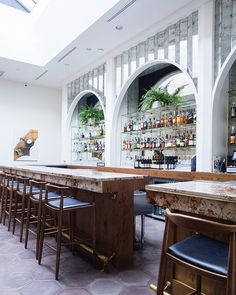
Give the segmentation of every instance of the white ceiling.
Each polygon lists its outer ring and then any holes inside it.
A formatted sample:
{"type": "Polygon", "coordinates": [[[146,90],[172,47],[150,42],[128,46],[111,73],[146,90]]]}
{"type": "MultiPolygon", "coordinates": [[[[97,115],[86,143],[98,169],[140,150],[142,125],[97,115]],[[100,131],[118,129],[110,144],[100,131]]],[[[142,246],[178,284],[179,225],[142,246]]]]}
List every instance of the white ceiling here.
{"type": "MultiPolygon", "coordinates": [[[[112,17],[132,0],[121,0],[88,28],[79,35],[62,50],[52,58],[45,65],[41,66],[30,64],[7,58],[0,57],[0,70],[5,72],[1,78],[44,86],[60,88],[65,80],[74,75],[91,64],[105,60],[105,56],[117,47],[124,44],[145,30],[157,23],[168,20],[167,17],[188,4],[193,0],[137,0],[123,12],[108,23],[108,19],[112,17]],[[62,57],[75,47],[77,48],[60,62],[57,61],[62,57]],[[119,31],[114,28],[118,25],[122,25],[124,29],[119,31]],[[37,80],[35,79],[47,70],[47,73],[37,80]],[[93,48],[90,52],[86,48],[93,48]],[[104,51],[97,50],[102,47],[104,51]]],[[[51,21],[54,23],[66,21],[66,19],[62,20],[55,19],[51,21]]],[[[67,34],[72,33],[69,31],[62,31],[58,34],[67,34]]],[[[47,44],[40,44],[41,48],[47,49],[47,44]]]]}

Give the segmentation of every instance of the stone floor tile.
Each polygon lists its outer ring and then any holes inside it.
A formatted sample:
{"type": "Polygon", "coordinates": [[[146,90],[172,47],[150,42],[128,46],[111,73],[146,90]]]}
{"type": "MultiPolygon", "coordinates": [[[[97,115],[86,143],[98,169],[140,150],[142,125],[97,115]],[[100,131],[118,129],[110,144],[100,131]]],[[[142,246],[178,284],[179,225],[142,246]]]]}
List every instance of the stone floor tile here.
{"type": "Polygon", "coordinates": [[[94,275],[91,275],[89,272],[85,273],[77,272],[79,273],[73,273],[65,272],[67,273],[60,274],[59,277],[59,284],[65,288],[74,287],[84,287],[90,284],[94,279],[94,275]]]}
{"type": "Polygon", "coordinates": [[[72,289],[66,289],[58,293],[58,295],[90,295],[92,294],[88,291],[84,289],[80,288],[74,288],[72,289]]]}
{"type": "Polygon", "coordinates": [[[21,295],[20,291],[8,291],[10,290],[5,291],[1,290],[3,291],[0,291],[0,294],[3,295],[21,295]]]}
{"type": "Polygon", "coordinates": [[[114,279],[95,279],[95,281],[91,283],[89,287],[93,295],[119,295],[122,290],[124,287],[120,282],[114,279]]]}
{"type": "Polygon", "coordinates": [[[38,267],[34,269],[34,271],[32,273],[33,278],[36,280],[54,280],[55,278],[55,268],[51,267],[53,266],[46,265],[48,266],[42,265],[38,265],[38,267]]]}
{"type": "Polygon", "coordinates": [[[0,276],[0,295],[2,291],[6,291],[7,290],[11,291],[11,288],[13,292],[15,288],[16,289],[22,287],[32,282],[32,276],[28,273],[13,273],[7,274],[7,273],[5,274],[0,276]]]}
{"type": "Polygon", "coordinates": [[[57,295],[61,288],[57,282],[58,281],[33,281],[32,283],[26,286],[20,290],[21,294],[24,295],[33,295],[37,294],[42,295],[57,295]]]}
{"type": "Polygon", "coordinates": [[[141,267],[144,272],[150,275],[157,274],[159,265],[156,263],[145,263],[147,264],[143,264],[142,267],[141,267]]]}
{"type": "Polygon", "coordinates": [[[22,260],[12,263],[9,269],[10,269],[11,272],[24,273],[28,272],[32,272],[34,269],[38,267],[38,264],[36,259],[22,259],[22,260]]]}
{"type": "Polygon", "coordinates": [[[94,269],[94,267],[88,262],[82,259],[81,257],[77,256],[70,255],[70,257],[65,258],[61,258],[61,261],[60,268],[63,273],[66,272],[92,272],[94,269]]]}
{"type": "Polygon", "coordinates": [[[147,288],[143,287],[130,287],[132,288],[127,288],[125,291],[120,294],[121,295],[154,295],[154,292],[151,290],[147,288]]]}
{"type": "Polygon", "coordinates": [[[150,280],[150,276],[149,276],[142,271],[138,270],[128,270],[130,271],[125,271],[121,272],[118,276],[119,278],[124,284],[129,285],[141,286],[145,286],[147,285],[149,280],[150,280]]]}

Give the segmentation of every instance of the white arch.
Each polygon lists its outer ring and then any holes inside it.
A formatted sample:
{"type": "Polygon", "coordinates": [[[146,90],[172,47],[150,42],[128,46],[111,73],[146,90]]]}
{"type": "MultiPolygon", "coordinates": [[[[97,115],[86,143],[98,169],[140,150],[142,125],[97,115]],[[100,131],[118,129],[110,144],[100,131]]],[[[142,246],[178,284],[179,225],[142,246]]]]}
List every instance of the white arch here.
{"type": "Polygon", "coordinates": [[[70,162],[70,154],[69,156],[70,150],[70,145],[68,135],[70,135],[70,130],[72,118],[74,111],[79,101],[87,94],[91,94],[95,95],[98,99],[102,107],[102,108],[104,115],[104,119],[106,115],[105,112],[105,108],[102,100],[100,96],[95,92],[91,90],[83,90],[76,96],[71,105],[69,109],[66,121],[64,127],[63,135],[63,139],[65,147],[65,157],[63,158],[66,158],[67,162],[70,162]]]}
{"type": "Polygon", "coordinates": [[[150,61],[141,66],[133,73],[132,73],[124,84],[117,98],[113,111],[112,118],[113,118],[112,123],[114,123],[117,121],[117,117],[119,112],[121,103],[129,87],[135,79],[136,78],[144,71],[152,66],[165,63],[167,64],[171,64],[177,67],[181,71],[186,74],[186,78],[187,77],[190,84],[193,88],[193,93],[195,97],[196,101],[197,99],[197,91],[194,83],[191,77],[186,70],[181,66],[175,62],[167,60],[168,59],[165,59],[161,60],[156,60],[150,61]]]}
{"type": "MultiPolygon", "coordinates": [[[[142,72],[151,67],[158,64],[162,64],[164,63],[176,66],[179,70],[186,74],[186,76],[190,85],[192,86],[194,95],[196,100],[196,106],[197,104],[197,90],[193,81],[191,77],[185,68],[173,61],[171,61],[167,59],[162,59],[164,60],[156,60],[150,61],[148,62],[136,69],[136,71],[129,76],[127,80],[124,84],[120,92],[114,105],[114,107],[112,113],[112,122],[111,127],[112,125],[113,130],[108,130],[109,135],[111,139],[111,152],[110,150],[111,155],[119,155],[119,151],[117,150],[117,146],[118,146],[116,137],[117,133],[117,127],[118,117],[122,101],[128,89],[132,83],[142,72]]],[[[111,160],[111,165],[119,165],[117,164],[119,163],[115,162],[113,164],[111,160]]],[[[114,158],[118,158],[117,156],[114,158]]]]}
{"type": "Polygon", "coordinates": [[[213,98],[212,103],[213,111],[215,106],[215,105],[218,100],[219,98],[220,100],[220,93],[222,89],[226,78],[233,64],[236,59],[236,46],[234,46],[230,53],[227,57],[222,66],[219,72],[216,80],[214,84],[213,93],[213,98]]]}
{"type": "Polygon", "coordinates": [[[236,46],[234,46],[224,62],[218,74],[215,82],[212,94],[212,149],[212,153],[213,157],[218,156],[226,157],[226,150],[227,134],[226,130],[228,129],[227,122],[227,113],[225,101],[228,99],[227,93],[228,89],[228,75],[230,70],[236,59],[236,46]]]}

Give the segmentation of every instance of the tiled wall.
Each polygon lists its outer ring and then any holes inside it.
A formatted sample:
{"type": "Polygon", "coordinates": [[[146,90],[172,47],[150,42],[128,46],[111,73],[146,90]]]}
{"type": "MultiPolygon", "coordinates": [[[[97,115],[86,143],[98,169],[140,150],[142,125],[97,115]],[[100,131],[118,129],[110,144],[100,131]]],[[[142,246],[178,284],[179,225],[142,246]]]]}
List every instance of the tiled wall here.
{"type": "Polygon", "coordinates": [[[216,78],[225,60],[231,51],[232,47],[236,45],[236,0],[215,0],[215,58],[215,66],[214,73],[216,78]]]}
{"type": "Polygon", "coordinates": [[[116,95],[118,95],[127,78],[139,67],[149,61],[156,59],[160,60],[165,59],[176,62],[177,63],[187,70],[197,85],[197,61],[198,39],[198,12],[196,11],[187,17],[168,27],[164,30],[154,35],[119,55],[115,57],[116,77],[116,95]]]}
{"type": "Polygon", "coordinates": [[[105,82],[106,68],[106,64],[103,64],[98,67],[93,69],[87,73],[76,79],[67,84],[67,108],[68,110],[70,106],[74,99],[78,94],[84,90],[91,90],[95,92],[100,96],[103,101],[104,107],[105,105],[105,95],[104,97],[105,89],[105,82]]]}

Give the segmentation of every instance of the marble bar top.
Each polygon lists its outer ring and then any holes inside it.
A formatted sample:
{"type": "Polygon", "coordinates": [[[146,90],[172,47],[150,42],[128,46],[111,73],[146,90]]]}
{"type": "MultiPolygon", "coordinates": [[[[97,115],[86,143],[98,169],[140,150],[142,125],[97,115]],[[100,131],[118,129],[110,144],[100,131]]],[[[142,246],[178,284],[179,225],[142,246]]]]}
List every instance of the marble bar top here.
{"type": "Polygon", "coordinates": [[[32,171],[37,173],[38,172],[48,174],[57,175],[76,178],[83,179],[88,179],[96,181],[118,180],[127,179],[125,180],[132,179],[142,179],[147,176],[142,175],[132,174],[119,173],[109,172],[103,172],[91,169],[78,169],[56,168],[50,167],[36,166],[0,166],[1,168],[0,169],[8,168],[15,169],[23,171],[32,171]]]}
{"type": "Polygon", "coordinates": [[[117,188],[124,191],[126,189],[134,190],[140,188],[144,188],[144,185],[148,183],[148,176],[143,175],[108,172],[98,171],[94,169],[72,169],[51,167],[39,166],[6,166],[0,165],[0,170],[9,173],[15,173],[19,175],[59,184],[74,187],[81,189],[93,191],[101,193],[104,192],[117,191],[117,188]]]}
{"type": "Polygon", "coordinates": [[[184,182],[168,183],[162,184],[146,185],[146,190],[151,192],[155,192],[168,193],[196,197],[211,199],[224,201],[231,202],[236,202],[236,181],[219,182],[215,181],[188,181],[184,182]]]}

